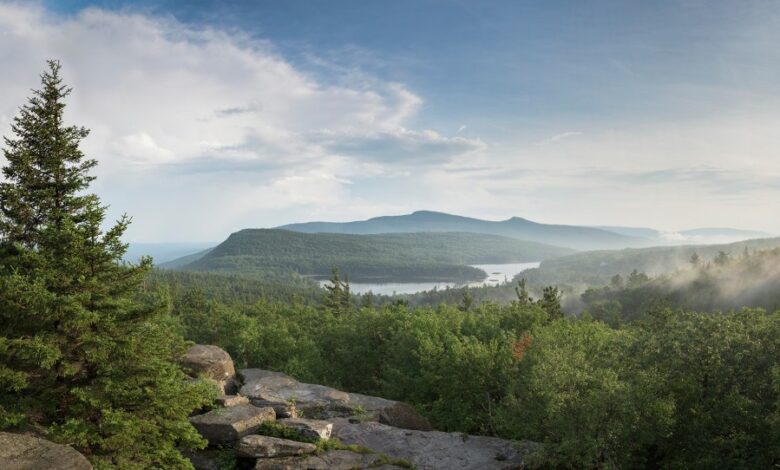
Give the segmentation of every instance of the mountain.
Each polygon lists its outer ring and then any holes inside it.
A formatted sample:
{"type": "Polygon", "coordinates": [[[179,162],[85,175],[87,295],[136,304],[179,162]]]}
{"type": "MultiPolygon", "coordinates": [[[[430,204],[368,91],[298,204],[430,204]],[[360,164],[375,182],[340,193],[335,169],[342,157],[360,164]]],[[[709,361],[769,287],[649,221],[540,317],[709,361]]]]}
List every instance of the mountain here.
{"type": "Polygon", "coordinates": [[[633,282],[612,283],[609,287],[590,289],[581,297],[585,307],[596,317],[607,313],[618,314],[624,320],[633,320],[659,305],[699,312],[726,311],[745,307],[762,308],[769,312],[777,311],[780,307],[780,247],[772,250],[757,251],[724,259],[717,263],[691,265],[669,274],[651,278],[635,277],[633,282]]]}
{"type": "Polygon", "coordinates": [[[595,286],[609,283],[611,277],[617,274],[625,277],[634,270],[653,276],[671,273],[677,270],[689,267],[694,253],[698,255],[702,264],[712,263],[721,251],[731,258],[744,256],[746,251],[767,250],[780,247],[780,238],[768,238],[751,240],[719,245],[697,245],[667,246],[579,253],[543,261],[539,268],[527,270],[523,274],[532,284],[543,285],[588,285],[595,286]]]}
{"type": "Polygon", "coordinates": [[[543,243],[580,250],[613,249],[629,247],[648,246],[652,244],[651,240],[621,234],[597,228],[580,226],[543,224],[517,217],[501,221],[491,221],[430,211],[418,211],[407,215],[378,217],[366,220],[341,223],[327,222],[313,222],[285,225],[277,228],[297,232],[314,233],[368,234],[426,232],[466,232],[498,235],[523,240],[543,243]]]}
{"type": "Polygon", "coordinates": [[[478,281],[484,279],[485,272],[467,265],[475,264],[532,262],[573,253],[570,249],[494,235],[471,233],[402,233],[375,235],[330,234],[324,233],[310,234],[274,229],[247,229],[235,233],[199,259],[188,263],[178,263],[181,270],[218,271],[237,273],[257,273],[290,271],[322,278],[329,277],[332,267],[337,267],[353,281],[424,281],[478,281]]]}
{"type": "Polygon", "coordinates": [[[125,261],[136,262],[143,256],[151,256],[156,265],[164,263],[198,252],[216,245],[218,243],[212,242],[189,242],[175,243],[130,243],[124,258],[125,261]]]}
{"type": "Polygon", "coordinates": [[[652,240],[655,245],[711,244],[724,244],[753,239],[769,238],[774,235],[765,232],[727,228],[702,228],[670,232],[666,232],[650,228],[638,227],[606,226],[597,226],[597,228],[628,236],[644,238],[648,240],[652,240]]]}

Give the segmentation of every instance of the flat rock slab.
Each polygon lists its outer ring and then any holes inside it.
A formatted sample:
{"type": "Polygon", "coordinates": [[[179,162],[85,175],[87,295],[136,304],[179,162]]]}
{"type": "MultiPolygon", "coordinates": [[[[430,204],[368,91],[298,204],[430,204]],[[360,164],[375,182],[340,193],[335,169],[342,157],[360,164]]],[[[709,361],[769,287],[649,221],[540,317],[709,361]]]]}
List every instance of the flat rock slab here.
{"type": "Polygon", "coordinates": [[[42,439],[20,434],[0,432],[0,467],[4,470],[92,470],[92,466],[84,456],[75,450],[68,446],[58,444],[42,439]]]}
{"type": "Polygon", "coordinates": [[[239,440],[240,438],[253,432],[265,421],[275,421],[275,413],[272,407],[258,407],[248,404],[216,409],[204,414],[191,417],[190,421],[202,436],[212,444],[227,443],[239,440]]]}
{"type": "Polygon", "coordinates": [[[365,469],[370,468],[388,470],[405,468],[387,464],[382,464],[383,458],[377,454],[366,454],[353,452],[345,450],[333,450],[319,454],[300,457],[277,458],[271,459],[258,459],[254,470],[342,470],[365,469]]]}
{"type": "Polygon", "coordinates": [[[399,427],[405,426],[417,429],[430,429],[430,424],[412,407],[392,400],[354,393],[349,393],[321,385],[301,383],[285,374],[258,369],[244,369],[238,372],[245,382],[238,393],[248,397],[256,406],[288,406],[292,403],[307,417],[323,419],[361,415],[364,419],[377,420],[384,419],[388,424],[399,427]]]}
{"type": "Polygon", "coordinates": [[[308,438],[328,440],[331,437],[333,425],[330,421],[296,418],[284,419],[277,421],[281,424],[285,426],[296,430],[302,436],[308,438]]]}
{"type": "Polygon", "coordinates": [[[248,435],[241,438],[236,449],[237,455],[248,458],[266,458],[296,456],[306,454],[310,454],[316,451],[316,447],[314,444],[260,435],[248,435]]]}
{"type": "Polygon", "coordinates": [[[397,459],[407,460],[420,470],[463,470],[472,469],[499,470],[523,468],[526,453],[521,451],[517,442],[497,438],[431,431],[404,430],[375,422],[352,423],[345,419],[335,419],[333,437],[348,445],[354,444],[363,446],[397,459]]]}
{"type": "Polygon", "coordinates": [[[249,404],[250,402],[248,398],[243,396],[237,395],[224,395],[219,397],[215,400],[216,404],[217,404],[223,407],[230,407],[240,405],[249,404]]]}

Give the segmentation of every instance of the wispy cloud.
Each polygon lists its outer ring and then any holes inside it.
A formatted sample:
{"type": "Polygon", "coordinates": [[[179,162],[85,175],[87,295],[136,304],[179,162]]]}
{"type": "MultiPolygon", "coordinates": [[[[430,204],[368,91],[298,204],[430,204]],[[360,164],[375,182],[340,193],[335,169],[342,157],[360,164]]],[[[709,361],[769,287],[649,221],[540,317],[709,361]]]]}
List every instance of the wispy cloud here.
{"type": "Polygon", "coordinates": [[[570,139],[582,135],[582,132],[574,131],[569,131],[567,132],[559,133],[536,143],[536,145],[542,147],[567,139],[570,139]]]}

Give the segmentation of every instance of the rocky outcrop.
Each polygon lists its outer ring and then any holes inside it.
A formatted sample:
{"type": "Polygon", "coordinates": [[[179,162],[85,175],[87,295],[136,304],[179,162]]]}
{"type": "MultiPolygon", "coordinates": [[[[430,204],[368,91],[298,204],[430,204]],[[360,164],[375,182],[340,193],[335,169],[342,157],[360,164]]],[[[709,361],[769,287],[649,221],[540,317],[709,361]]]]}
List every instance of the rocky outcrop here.
{"type": "Polygon", "coordinates": [[[91,470],[92,466],[84,456],[69,446],[61,445],[42,439],[26,435],[0,432],[0,467],[4,470],[91,470]]]}
{"type": "Polygon", "coordinates": [[[245,369],[238,372],[243,381],[239,394],[248,397],[256,406],[271,406],[275,409],[289,407],[291,403],[307,417],[322,419],[356,416],[369,420],[380,420],[384,414],[386,424],[414,429],[432,429],[430,423],[410,406],[391,400],[354,393],[349,393],[321,385],[301,383],[284,374],[258,369],[245,369]]]}
{"type": "Polygon", "coordinates": [[[243,396],[237,395],[224,395],[217,398],[215,402],[218,406],[225,407],[230,407],[240,405],[249,404],[250,402],[248,398],[243,396]]]}
{"type": "Polygon", "coordinates": [[[335,419],[333,437],[338,439],[343,443],[363,446],[394,458],[407,460],[420,470],[433,470],[437,469],[458,470],[475,469],[494,470],[523,468],[524,464],[524,453],[516,442],[503,439],[479,436],[471,436],[459,433],[448,433],[437,431],[419,431],[396,428],[376,422],[351,422],[345,419],[335,419]]]}
{"type": "Polygon", "coordinates": [[[297,418],[298,419],[284,419],[279,421],[279,424],[297,431],[303,438],[314,439],[322,439],[326,440],[330,438],[332,433],[333,424],[327,421],[297,418]]]}
{"type": "Polygon", "coordinates": [[[241,457],[256,458],[265,458],[294,456],[313,453],[316,449],[316,445],[309,443],[259,435],[249,435],[241,438],[236,449],[237,455],[241,457]]]}
{"type": "Polygon", "coordinates": [[[204,377],[214,381],[223,394],[231,394],[235,392],[236,384],[234,379],[235,375],[235,370],[233,360],[227,352],[217,346],[209,345],[195,345],[190,347],[180,361],[183,369],[193,377],[204,377]]]}
{"type": "Polygon", "coordinates": [[[202,436],[212,444],[230,443],[236,441],[242,437],[252,433],[265,422],[275,420],[275,413],[273,408],[267,407],[260,408],[249,404],[216,409],[204,414],[191,417],[190,421],[202,436]]]}
{"type": "MultiPolygon", "coordinates": [[[[233,446],[242,468],[253,467],[258,470],[349,469],[377,468],[386,470],[411,467],[423,470],[461,470],[474,469],[497,470],[525,468],[526,457],[535,450],[535,445],[496,438],[435,431],[427,420],[410,405],[378,397],[346,392],[321,385],[302,383],[285,374],[261,369],[243,369],[238,372],[239,388],[236,395],[220,397],[215,404],[218,408],[191,418],[192,423],[211,444],[224,453],[226,446],[233,446]],[[338,442],[328,444],[322,452],[314,443],[336,438],[338,442]],[[275,425],[264,427],[262,423],[276,419],[275,425]],[[297,417],[299,410],[305,419],[297,417]]],[[[230,370],[223,355],[208,347],[199,347],[192,356],[200,359],[201,366],[190,368],[210,378],[228,376],[230,370]]],[[[212,470],[217,463],[211,450],[191,454],[190,459],[198,470],[212,470]]]]}
{"type": "Polygon", "coordinates": [[[279,458],[258,460],[255,466],[255,470],[336,470],[372,469],[391,470],[407,468],[386,463],[387,459],[383,456],[373,453],[361,453],[344,450],[333,450],[314,455],[301,457],[279,458]]]}

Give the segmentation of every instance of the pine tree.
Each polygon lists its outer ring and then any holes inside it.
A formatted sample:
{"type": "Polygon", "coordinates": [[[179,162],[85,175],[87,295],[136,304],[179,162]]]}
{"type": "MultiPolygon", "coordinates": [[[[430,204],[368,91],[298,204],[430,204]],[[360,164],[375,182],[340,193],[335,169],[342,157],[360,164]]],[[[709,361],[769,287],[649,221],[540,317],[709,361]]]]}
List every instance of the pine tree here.
{"type": "Polygon", "coordinates": [[[85,128],[63,124],[64,100],[72,90],[62,84],[59,62],[50,61],[48,70],[41,77],[42,85],[21,109],[11,125],[14,138],[5,138],[5,181],[0,184],[0,426],[39,430],[53,440],[70,443],[87,455],[97,468],[192,468],[177,449],[204,445],[202,440],[186,419],[190,411],[207,403],[213,393],[204,383],[189,384],[175,361],[187,345],[165,325],[168,306],[161,296],[142,295],[140,286],[152,263],[146,258],[137,265],[125,265],[121,260],[128,246],[120,240],[130,221],[126,215],[104,232],[105,209],[96,195],[85,193],[94,178],[88,174],[97,162],[84,157],[78,145],[89,134],[85,128]]]}
{"type": "Polygon", "coordinates": [[[348,277],[345,276],[345,280],[341,281],[338,268],[333,267],[330,280],[330,284],[324,286],[327,292],[324,301],[324,306],[334,314],[341,314],[348,313],[351,308],[351,292],[348,277]]]}

